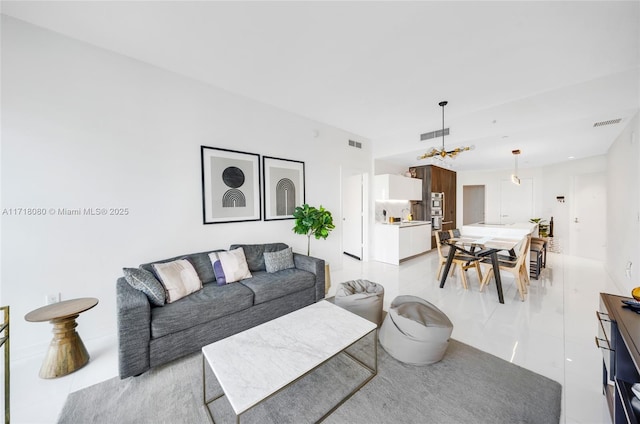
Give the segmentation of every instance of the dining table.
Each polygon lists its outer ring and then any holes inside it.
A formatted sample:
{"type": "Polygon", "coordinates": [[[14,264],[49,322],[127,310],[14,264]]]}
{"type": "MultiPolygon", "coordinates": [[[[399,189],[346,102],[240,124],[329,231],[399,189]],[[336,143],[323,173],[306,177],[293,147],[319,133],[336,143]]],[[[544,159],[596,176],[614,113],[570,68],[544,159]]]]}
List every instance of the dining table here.
{"type": "Polygon", "coordinates": [[[511,257],[515,258],[515,248],[524,238],[493,237],[489,236],[460,235],[460,237],[450,238],[442,243],[450,246],[445,267],[441,279],[440,288],[444,287],[451,265],[457,251],[467,256],[472,256],[480,260],[489,257],[493,268],[499,302],[504,305],[504,299],[499,268],[499,261],[498,252],[503,251],[508,251],[511,257]]]}

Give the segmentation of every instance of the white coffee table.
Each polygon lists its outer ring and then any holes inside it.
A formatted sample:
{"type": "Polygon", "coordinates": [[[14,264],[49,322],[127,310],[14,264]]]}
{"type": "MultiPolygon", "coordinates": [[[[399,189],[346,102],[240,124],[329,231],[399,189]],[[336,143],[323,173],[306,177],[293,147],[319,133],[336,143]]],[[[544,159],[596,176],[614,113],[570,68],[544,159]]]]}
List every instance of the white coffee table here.
{"type": "Polygon", "coordinates": [[[209,405],[225,395],[235,413],[238,424],[242,414],[299,379],[342,352],[346,354],[371,373],[364,381],[322,417],[319,421],[323,420],[373,378],[377,373],[377,336],[373,343],[373,368],[344,351],[373,332],[376,337],[377,325],[327,301],[321,301],[258,326],[203,347],[203,401],[211,420],[214,421],[209,405]],[[215,375],[223,391],[221,395],[207,399],[205,371],[207,363],[215,375]]]}

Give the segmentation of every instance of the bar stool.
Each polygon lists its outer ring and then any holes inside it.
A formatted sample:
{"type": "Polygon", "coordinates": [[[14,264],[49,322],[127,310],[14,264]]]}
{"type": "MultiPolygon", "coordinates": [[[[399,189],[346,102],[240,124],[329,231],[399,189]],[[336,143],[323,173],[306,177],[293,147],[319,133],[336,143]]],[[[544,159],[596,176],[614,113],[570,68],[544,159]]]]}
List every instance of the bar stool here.
{"type": "Polygon", "coordinates": [[[542,238],[534,237],[531,238],[530,253],[530,277],[538,279],[542,268],[546,268],[547,240],[542,238]]]}

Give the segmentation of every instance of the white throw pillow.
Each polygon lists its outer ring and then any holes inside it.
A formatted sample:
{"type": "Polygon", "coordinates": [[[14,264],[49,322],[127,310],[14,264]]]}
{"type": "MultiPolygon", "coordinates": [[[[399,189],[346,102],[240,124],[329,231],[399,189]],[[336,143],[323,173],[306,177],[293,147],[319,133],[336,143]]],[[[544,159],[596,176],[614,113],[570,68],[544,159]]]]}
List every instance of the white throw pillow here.
{"type": "Polygon", "coordinates": [[[160,280],[165,288],[167,296],[165,302],[171,303],[201,289],[202,283],[192,264],[187,259],[183,259],[170,262],[153,264],[153,267],[160,280]]]}
{"type": "Polygon", "coordinates": [[[218,285],[223,285],[239,281],[243,279],[252,278],[252,274],[250,273],[244,252],[242,246],[230,251],[214,252],[209,254],[212,264],[218,285]]]}

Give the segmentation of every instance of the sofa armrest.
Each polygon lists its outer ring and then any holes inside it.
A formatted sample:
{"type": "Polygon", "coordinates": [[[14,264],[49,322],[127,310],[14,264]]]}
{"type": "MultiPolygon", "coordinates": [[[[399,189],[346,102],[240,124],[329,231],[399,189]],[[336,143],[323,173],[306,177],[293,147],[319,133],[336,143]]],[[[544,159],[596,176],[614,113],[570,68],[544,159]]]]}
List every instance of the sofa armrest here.
{"type": "Polygon", "coordinates": [[[116,288],[117,292],[117,314],[118,336],[119,374],[121,379],[141,374],[150,368],[150,356],[151,306],[146,295],[130,286],[122,276],[117,282],[116,288]]]}
{"type": "Polygon", "coordinates": [[[308,256],[302,254],[294,253],[293,255],[295,268],[313,273],[316,277],[316,302],[322,300],[325,296],[325,262],[324,260],[308,256]]]}

